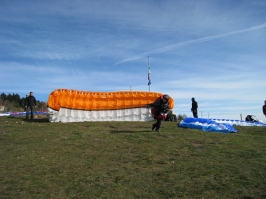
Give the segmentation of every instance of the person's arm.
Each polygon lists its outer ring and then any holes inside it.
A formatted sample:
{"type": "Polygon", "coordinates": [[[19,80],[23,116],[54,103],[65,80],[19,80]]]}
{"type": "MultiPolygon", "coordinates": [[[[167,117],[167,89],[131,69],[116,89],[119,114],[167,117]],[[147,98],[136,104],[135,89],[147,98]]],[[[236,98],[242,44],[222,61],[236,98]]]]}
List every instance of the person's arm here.
{"type": "Polygon", "coordinates": [[[34,100],[35,108],[37,106],[37,102],[35,97],[34,96],[34,100]]]}
{"type": "Polygon", "coordinates": [[[169,106],[169,105],[168,103],[166,110],[165,110],[167,115],[168,114],[172,111],[171,110],[169,106]]]}
{"type": "Polygon", "coordinates": [[[24,104],[25,107],[27,107],[28,103],[28,98],[26,98],[24,104]]]}
{"type": "Polygon", "coordinates": [[[153,107],[156,107],[160,105],[160,100],[157,100],[152,103],[148,105],[150,106],[153,107]]]}

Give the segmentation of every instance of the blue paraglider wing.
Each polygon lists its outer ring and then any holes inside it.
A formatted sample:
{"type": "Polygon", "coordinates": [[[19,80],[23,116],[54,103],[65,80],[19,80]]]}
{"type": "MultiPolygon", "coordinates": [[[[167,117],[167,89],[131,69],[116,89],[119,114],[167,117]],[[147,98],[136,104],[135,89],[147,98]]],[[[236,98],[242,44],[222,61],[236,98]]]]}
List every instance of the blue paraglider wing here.
{"type": "Polygon", "coordinates": [[[218,123],[209,119],[199,118],[184,118],[179,124],[180,127],[187,128],[197,129],[202,130],[208,132],[213,132],[228,133],[232,133],[237,132],[237,130],[233,128],[234,127],[228,124],[218,123]]]}

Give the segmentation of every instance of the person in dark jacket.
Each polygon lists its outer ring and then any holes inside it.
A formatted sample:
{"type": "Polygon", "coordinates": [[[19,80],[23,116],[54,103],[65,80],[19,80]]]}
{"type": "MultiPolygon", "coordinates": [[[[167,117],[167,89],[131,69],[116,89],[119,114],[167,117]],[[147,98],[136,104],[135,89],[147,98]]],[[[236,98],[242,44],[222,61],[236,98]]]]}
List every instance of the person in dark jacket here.
{"type": "Polygon", "coordinates": [[[262,107],[263,114],[264,114],[266,118],[266,100],[263,102],[265,103],[262,107]]]}
{"type": "Polygon", "coordinates": [[[26,119],[30,118],[29,117],[29,109],[31,112],[31,120],[33,120],[34,112],[34,107],[36,107],[37,103],[36,104],[36,99],[33,95],[33,92],[30,92],[30,94],[26,99],[25,106],[27,110],[26,113],[26,119]]]}
{"type": "Polygon", "coordinates": [[[192,100],[192,106],[191,110],[193,114],[194,118],[198,118],[198,115],[197,110],[198,106],[197,102],[196,102],[194,97],[190,100],[192,100]]]}
{"type": "Polygon", "coordinates": [[[150,107],[152,107],[152,114],[154,115],[154,119],[158,120],[152,126],[152,131],[156,130],[158,133],[161,126],[162,120],[166,118],[169,111],[170,111],[169,106],[168,99],[169,101],[170,96],[166,94],[164,95],[163,95],[159,98],[155,100],[152,104],[149,104],[150,107]]]}

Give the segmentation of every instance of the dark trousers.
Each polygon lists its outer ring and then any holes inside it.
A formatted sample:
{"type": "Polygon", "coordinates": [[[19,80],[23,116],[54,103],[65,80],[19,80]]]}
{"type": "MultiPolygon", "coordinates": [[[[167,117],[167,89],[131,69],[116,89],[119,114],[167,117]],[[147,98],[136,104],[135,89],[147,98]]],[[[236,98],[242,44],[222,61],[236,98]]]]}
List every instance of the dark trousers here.
{"type": "Polygon", "coordinates": [[[196,109],[194,112],[193,110],[193,114],[194,118],[198,118],[198,114],[196,109]]]}
{"type": "Polygon", "coordinates": [[[163,119],[161,118],[156,118],[157,121],[155,121],[157,122],[152,125],[155,126],[157,131],[158,130],[159,130],[163,119]]]}
{"type": "Polygon", "coordinates": [[[26,117],[27,120],[29,117],[29,109],[31,112],[31,119],[33,119],[34,113],[34,106],[27,106],[26,117]]]}

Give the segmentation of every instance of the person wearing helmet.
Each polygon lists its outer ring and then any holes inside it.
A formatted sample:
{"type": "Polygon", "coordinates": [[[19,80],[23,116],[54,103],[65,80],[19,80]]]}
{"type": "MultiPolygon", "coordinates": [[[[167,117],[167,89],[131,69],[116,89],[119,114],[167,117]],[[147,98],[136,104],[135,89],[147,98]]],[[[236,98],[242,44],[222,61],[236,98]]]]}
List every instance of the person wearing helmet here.
{"type": "Polygon", "coordinates": [[[162,120],[166,118],[167,117],[167,113],[170,111],[169,106],[168,100],[170,99],[169,95],[165,94],[166,95],[163,95],[159,98],[155,100],[152,104],[149,104],[150,107],[152,107],[152,113],[154,117],[157,121],[152,126],[152,131],[157,131],[158,133],[161,126],[162,120]]]}
{"type": "Polygon", "coordinates": [[[197,110],[198,106],[197,102],[196,102],[194,97],[190,100],[192,100],[192,106],[191,110],[193,114],[194,118],[198,118],[198,115],[197,110]]]}

